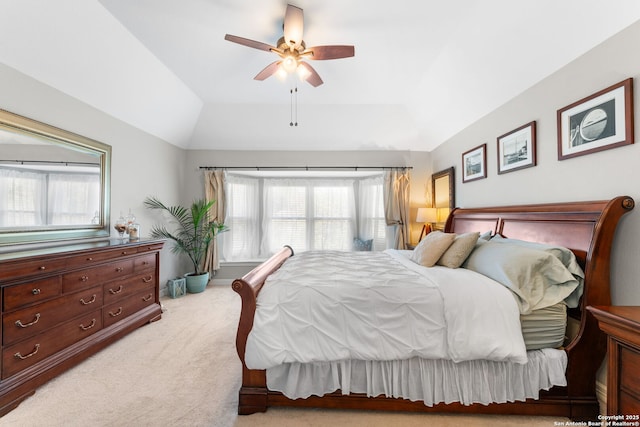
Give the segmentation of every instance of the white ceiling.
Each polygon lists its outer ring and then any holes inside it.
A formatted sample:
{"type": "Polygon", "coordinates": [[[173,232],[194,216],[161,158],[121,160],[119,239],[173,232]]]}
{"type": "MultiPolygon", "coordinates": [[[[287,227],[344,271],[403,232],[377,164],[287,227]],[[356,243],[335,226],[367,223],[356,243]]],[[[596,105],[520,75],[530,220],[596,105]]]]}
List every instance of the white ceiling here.
{"type": "Polygon", "coordinates": [[[456,0],[398,0],[388,3],[365,0],[290,0],[305,13],[304,39],[308,45],[354,44],[354,58],[311,62],[326,83],[316,88],[298,81],[297,127],[290,127],[292,83],[272,77],[260,83],[252,78],[276,58],[274,54],[224,41],[226,32],[274,45],[281,34],[286,0],[0,0],[0,61],[105,112],[180,147],[195,149],[281,150],[409,150],[430,151],[451,136],[640,18],[639,0],[456,0]]]}

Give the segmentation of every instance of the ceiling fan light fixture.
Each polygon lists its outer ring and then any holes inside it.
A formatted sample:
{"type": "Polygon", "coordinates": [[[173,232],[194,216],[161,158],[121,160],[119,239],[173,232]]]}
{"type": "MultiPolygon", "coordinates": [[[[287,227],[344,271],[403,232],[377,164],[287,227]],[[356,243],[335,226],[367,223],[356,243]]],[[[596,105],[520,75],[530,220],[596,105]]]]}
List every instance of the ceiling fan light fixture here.
{"type": "Polygon", "coordinates": [[[298,75],[299,78],[303,81],[305,81],[310,75],[311,74],[307,68],[300,66],[299,65],[296,71],[298,75]]]}
{"type": "Polygon", "coordinates": [[[298,67],[298,62],[296,58],[292,55],[288,55],[283,58],[281,66],[287,73],[293,73],[298,67]]]}
{"type": "Polygon", "coordinates": [[[278,79],[283,82],[286,81],[289,75],[284,69],[281,64],[278,68],[277,72],[275,74],[278,79]]]}
{"type": "Polygon", "coordinates": [[[316,70],[307,63],[304,59],[317,60],[327,60],[354,57],[354,47],[349,45],[327,45],[315,46],[307,49],[306,44],[303,39],[304,20],[303,9],[288,3],[283,24],[283,36],[279,38],[276,46],[228,34],[224,36],[226,40],[249,47],[274,53],[282,59],[274,62],[263,69],[254,79],[262,81],[271,76],[275,75],[283,80],[287,79],[288,75],[297,70],[300,79],[315,87],[324,84],[316,70]]]}

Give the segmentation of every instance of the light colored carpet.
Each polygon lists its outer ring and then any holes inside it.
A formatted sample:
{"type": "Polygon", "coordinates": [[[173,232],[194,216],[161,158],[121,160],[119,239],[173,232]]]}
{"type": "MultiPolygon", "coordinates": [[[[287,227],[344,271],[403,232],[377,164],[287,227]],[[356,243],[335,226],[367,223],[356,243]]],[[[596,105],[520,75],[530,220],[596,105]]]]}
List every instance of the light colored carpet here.
{"type": "Polygon", "coordinates": [[[1,426],[66,426],[171,426],[260,427],[381,426],[510,426],[519,425],[548,427],[567,418],[537,417],[449,415],[281,408],[271,408],[265,413],[237,417],[237,393],[240,386],[241,366],[235,350],[235,338],[241,299],[227,286],[210,286],[204,293],[187,295],[177,299],[162,299],[165,310],[162,320],[141,328],[38,389],[36,393],[0,420],[1,426]]]}

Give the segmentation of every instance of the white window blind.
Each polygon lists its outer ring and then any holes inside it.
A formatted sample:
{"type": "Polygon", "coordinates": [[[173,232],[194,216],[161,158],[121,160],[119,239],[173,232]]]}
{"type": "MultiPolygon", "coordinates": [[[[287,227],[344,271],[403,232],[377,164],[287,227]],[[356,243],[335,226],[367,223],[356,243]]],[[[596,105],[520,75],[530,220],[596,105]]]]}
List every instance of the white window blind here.
{"type": "Polygon", "coordinates": [[[355,228],[354,180],[316,180],[294,179],[264,179],[264,204],[263,226],[264,232],[262,249],[264,254],[274,253],[286,243],[298,251],[330,249],[337,250],[349,250],[352,244],[355,228]]]}

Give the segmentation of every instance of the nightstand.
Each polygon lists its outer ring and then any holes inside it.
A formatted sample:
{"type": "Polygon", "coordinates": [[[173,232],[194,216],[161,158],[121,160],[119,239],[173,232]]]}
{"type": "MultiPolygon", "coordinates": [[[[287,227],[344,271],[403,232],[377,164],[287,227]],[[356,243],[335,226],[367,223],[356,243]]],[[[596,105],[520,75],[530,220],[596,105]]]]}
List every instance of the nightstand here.
{"type": "Polygon", "coordinates": [[[607,411],[608,415],[639,415],[640,410],[640,306],[599,306],[586,308],[598,319],[600,329],[608,335],[607,411]]]}

